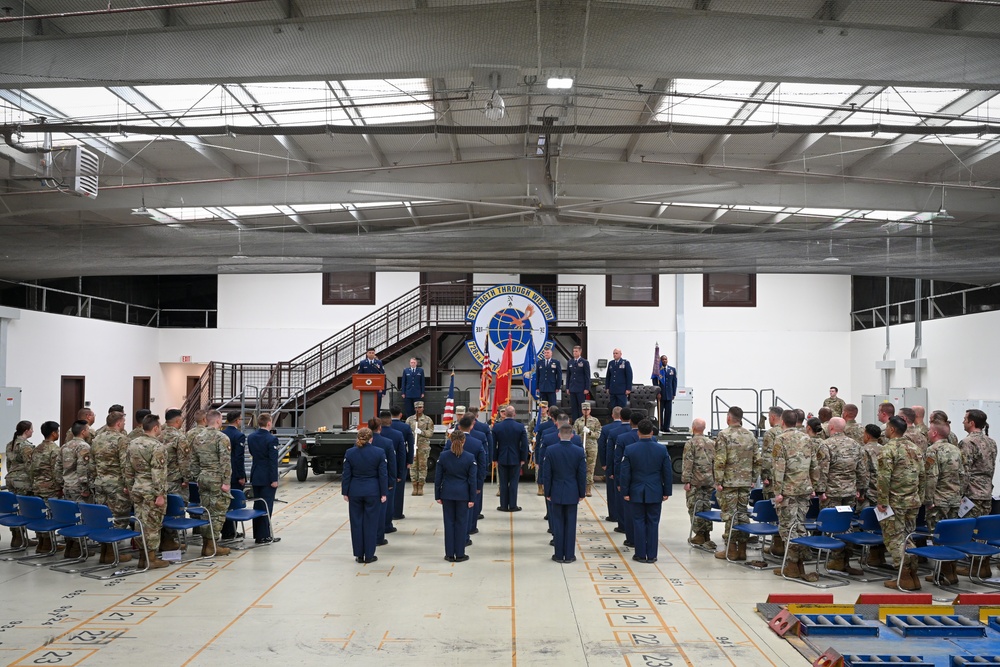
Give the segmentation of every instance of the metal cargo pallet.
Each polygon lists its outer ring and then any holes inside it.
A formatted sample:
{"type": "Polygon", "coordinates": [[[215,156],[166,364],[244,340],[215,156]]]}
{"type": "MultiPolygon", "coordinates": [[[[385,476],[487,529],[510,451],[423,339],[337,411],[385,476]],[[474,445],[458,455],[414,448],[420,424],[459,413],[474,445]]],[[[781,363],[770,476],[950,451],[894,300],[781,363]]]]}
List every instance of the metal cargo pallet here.
{"type": "Polygon", "coordinates": [[[811,635],[832,635],[857,637],[862,636],[879,636],[879,626],[866,624],[865,620],[861,615],[821,614],[814,615],[808,614],[797,615],[797,617],[801,624],[801,629],[804,634],[811,635]]]}
{"type": "Polygon", "coordinates": [[[956,615],[888,615],[885,624],[905,637],[986,637],[986,626],[962,616],[956,615]]]}
{"type": "Polygon", "coordinates": [[[876,655],[843,655],[845,667],[867,667],[880,666],[888,664],[897,665],[901,664],[913,667],[934,667],[934,663],[926,660],[920,656],[876,655]]]}

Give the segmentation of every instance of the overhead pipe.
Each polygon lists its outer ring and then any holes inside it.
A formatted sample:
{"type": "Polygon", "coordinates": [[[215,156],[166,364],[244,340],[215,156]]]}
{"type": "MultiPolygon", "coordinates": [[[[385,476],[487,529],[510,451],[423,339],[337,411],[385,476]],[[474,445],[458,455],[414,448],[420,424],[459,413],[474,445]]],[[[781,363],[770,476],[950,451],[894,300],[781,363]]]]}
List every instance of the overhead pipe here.
{"type": "Polygon", "coordinates": [[[890,365],[889,356],[891,347],[890,342],[890,279],[887,275],[885,279],[885,348],[883,356],[882,373],[882,394],[888,395],[890,391],[890,374],[894,364],[890,365]]]}
{"type": "Polygon", "coordinates": [[[171,10],[185,8],[193,8],[213,6],[258,3],[272,0],[205,0],[198,2],[185,2],[172,4],[150,5],[132,7],[114,8],[108,7],[104,9],[16,16],[6,16],[0,17],[0,23],[7,23],[40,20],[50,20],[96,16],[103,16],[148,11],[171,10]]]}
{"type": "Polygon", "coordinates": [[[921,306],[922,294],[922,280],[918,278],[915,281],[915,305],[914,322],[915,326],[914,335],[914,346],[910,355],[910,363],[912,379],[911,387],[920,387],[921,377],[920,373],[921,369],[917,361],[922,350],[922,310],[921,306]]]}
{"type": "MultiPolygon", "coordinates": [[[[4,126],[2,130],[3,136],[6,144],[11,147],[20,152],[28,154],[48,153],[53,150],[50,145],[34,147],[29,147],[15,141],[13,136],[14,130],[14,126],[4,126]]],[[[44,133],[49,131],[45,128],[44,133]]]]}

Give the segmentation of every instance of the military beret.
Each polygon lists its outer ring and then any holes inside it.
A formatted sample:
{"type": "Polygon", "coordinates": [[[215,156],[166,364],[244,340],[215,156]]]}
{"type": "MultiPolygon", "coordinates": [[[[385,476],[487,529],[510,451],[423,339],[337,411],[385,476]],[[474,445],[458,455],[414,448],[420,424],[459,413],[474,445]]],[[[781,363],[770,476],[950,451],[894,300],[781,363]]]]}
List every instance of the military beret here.
{"type": "Polygon", "coordinates": [[[415,401],[414,403],[414,407],[417,408],[423,408],[424,406],[424,402],[422,401],[415,401]]]}

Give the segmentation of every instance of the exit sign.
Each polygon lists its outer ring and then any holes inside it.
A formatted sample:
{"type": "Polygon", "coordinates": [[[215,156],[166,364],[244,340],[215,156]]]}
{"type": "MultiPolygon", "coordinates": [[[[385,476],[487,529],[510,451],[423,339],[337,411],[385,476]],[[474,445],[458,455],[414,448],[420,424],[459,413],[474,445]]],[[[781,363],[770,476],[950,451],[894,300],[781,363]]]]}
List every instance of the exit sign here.
{"type": "Polygon", "coordinates": [[[184,363],[190,363],[191,361],[191,356],[189,355],[185,355],[181,356],[181,362],[184,363]]]}

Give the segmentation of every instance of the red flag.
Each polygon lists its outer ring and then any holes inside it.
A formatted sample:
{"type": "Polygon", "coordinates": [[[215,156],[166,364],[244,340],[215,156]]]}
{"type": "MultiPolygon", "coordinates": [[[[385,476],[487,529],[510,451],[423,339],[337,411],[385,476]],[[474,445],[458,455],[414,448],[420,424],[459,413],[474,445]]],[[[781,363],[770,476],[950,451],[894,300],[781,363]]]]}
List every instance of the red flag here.
{"type": "Polygon", "coordinates": [[[660,359],[660,352],[658,343],[657,341],[654,352],[654,359],[651,374],[651,378],[655,384],[660,384],[660,373],[662,366],[660,359]]]}
{"type": "Polygon", "coordinates": [[[446,426],[450,425],[454,419],[454,410],[455,406],[454,395],[454,371],[452,369],[449,390],[445,405],[444,412],[442,419],[442,424],[446,426]]]}
{"type": "Polygon", "coordinates": [[[487,340],[485,353],[481,377],[480,398],[480,411],[484,411],[490,405],[489,400],[489,390],[493,380],[493,370],[489,355],[489,341],[487,340]]]}
{"type": "Polygon", "coordinates": [[[495,419],[499,406],[509,404],[511,396],[511,385],[513,374],[512,338],[509,336],[496,376],[497,384],[494,393],[494,398],[491,413],[491,422],[495,419]]]}

